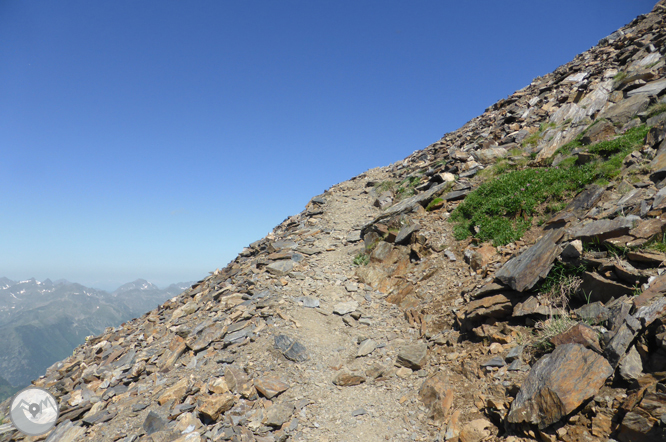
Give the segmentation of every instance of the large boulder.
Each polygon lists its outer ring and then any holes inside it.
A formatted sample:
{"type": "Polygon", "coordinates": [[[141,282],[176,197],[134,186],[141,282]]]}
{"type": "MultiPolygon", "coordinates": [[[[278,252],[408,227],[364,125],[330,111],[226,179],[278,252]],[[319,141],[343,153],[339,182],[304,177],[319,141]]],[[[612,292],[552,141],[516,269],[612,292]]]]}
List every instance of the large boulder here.
{"type": "Polygon", "coordinates": [[[650,103],[650,100],[648,96],[642,94],[640,95],[636,95],[620,102],[610,107],[601,113],[598,118],[605,118],[609,120],[613,123],[619,123],[624,124],[626,123],[639,113],[645,111],[648,107],[650,103]]]}
{"type": "Polygon", "coordinates": [[[565,344],[557,347],[554,352],[543,357],[532,368],[512,405],[507,417],[509,423],[527,423],[535,425],[542,429],[555,423],[575,410],[586,400],[594,396],[603,385],[605,381],[613,372],[611,365],[599,354],[578,344],[565,344]]]}

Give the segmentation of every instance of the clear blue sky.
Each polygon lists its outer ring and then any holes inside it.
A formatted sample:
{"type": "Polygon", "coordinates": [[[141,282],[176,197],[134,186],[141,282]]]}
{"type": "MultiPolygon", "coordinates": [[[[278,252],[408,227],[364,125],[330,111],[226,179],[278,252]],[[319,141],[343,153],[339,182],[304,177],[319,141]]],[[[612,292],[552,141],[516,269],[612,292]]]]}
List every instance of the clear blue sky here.
{"type": "Polygon", "coordinates": [[[433,142],[483,112],[486,107],[568,61],[638,15],[649,12],[657,0],[522,1],[395,1],[385,0],[219,1],[18,1],[0,0],[0,275],[15,279],[63,278],[108,290],[141,276],[159,285],[205,277],[209,271],[225,266],[246,245],[262,237],[285,218],[301,211],[311,197],[370,168],[388,165],[433,142]]]}

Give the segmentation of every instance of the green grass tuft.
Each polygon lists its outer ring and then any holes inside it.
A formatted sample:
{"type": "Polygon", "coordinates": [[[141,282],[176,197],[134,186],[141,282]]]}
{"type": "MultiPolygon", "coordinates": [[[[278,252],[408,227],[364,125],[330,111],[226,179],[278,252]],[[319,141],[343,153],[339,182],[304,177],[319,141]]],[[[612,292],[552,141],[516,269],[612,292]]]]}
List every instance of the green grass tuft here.
{"type": "Polygon", "coordinates": [[[546,130],[550,128],[556,127],[555,123],[551,122],[546,124],[541,124],[538,131],[527,137],[523,140],[522,145],[523,147],[532,146],[536,146],[546,130]]]}
{"type": "Polygon", "coordinates": [[[426,211],[430,211],[434,209],[432,208],[444,201],[442,198],[435,198],[427,205],[426,210],[426,211]]]}
{"type": "Polygon", "coordinates": [[[363,253],[360,253],[355,257],[353,261],[353,265],[358,266],[366,265],[368,264],[370,259],[369,256],[363,253]]]}
{"type": "Polygon", "coordinates": [[[663,113],[666,112],[666,103],[657,103],[648,108],[646,118],[650,118],[663,113]]]}

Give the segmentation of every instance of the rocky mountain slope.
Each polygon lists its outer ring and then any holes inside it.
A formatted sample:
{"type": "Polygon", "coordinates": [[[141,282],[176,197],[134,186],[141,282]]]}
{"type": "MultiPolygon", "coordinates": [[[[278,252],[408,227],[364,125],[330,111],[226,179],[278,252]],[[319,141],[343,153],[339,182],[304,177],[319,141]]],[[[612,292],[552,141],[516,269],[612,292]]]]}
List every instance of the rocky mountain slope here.
{"type": "Polygon", "coordinates": [[[62,403],[58,426],[49,437],[29,438],[8,430],[0,440],[97,441],[429,441],[666,441],[666,253],[662,212],[666,206],[666,0],[570,62],[487,109],[485,113],[428,147],[391,166],[370,170],[313,198],[304,211],[284,221],[266,237],[250,245],[234,261],[146,315],[95,337],[32,383],[52,391],[62,403]]]}
{"type": "MultiPolygon", "coordinates": [[[[191,283],[174,285],[162,290],[144,280],[139,280],[123,285],[111,294],[63,280],[53,282],[48,279],[42,282],[33,279],[16,282],[3,277],[0,281],[0,376],[12,386],[26,386],[52,364],[70,355],[75,347],[85,342],[86,336],[97,335],[110,326],[116,326],[127,320],[141,315],[181,292],[191,283]]],[[[13,389],[4,387],[0,392],[0,400],[6,399],[13,389]]]]}

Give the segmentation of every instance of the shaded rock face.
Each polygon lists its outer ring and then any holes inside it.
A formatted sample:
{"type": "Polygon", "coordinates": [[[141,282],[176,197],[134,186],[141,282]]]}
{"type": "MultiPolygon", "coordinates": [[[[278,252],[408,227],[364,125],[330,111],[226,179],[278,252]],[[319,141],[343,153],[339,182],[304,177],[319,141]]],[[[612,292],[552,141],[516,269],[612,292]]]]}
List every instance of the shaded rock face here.
{"type": "Polygon", "coordinates": [[[508,423],[528,423],[536,425],[540,428],[545,428],[560,420],[580,406],[583,402],[596,394],[609,376],[613,373],[613,369],[603,357],[579,344],[566,344],[557,347],[553,353],[545,356],[537,362],[530,372],[515,400],[507,417],[508,423]]]}

